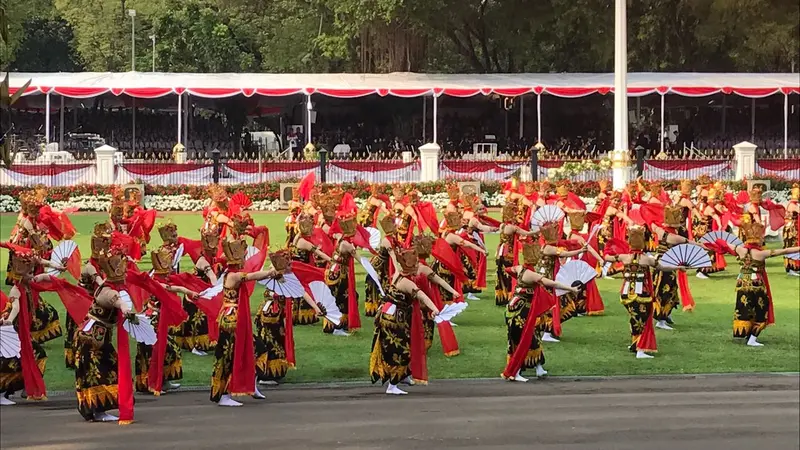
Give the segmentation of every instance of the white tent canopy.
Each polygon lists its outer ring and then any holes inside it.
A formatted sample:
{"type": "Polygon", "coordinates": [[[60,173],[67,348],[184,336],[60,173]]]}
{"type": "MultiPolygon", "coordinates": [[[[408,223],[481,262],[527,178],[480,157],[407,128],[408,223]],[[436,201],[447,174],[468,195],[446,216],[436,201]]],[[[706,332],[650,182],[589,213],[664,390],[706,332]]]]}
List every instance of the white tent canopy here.
{"type": "MultiPolygon", "coordinates": [[[[335,97],[348,98],[375,94],[408,97],[442,95],[461,97],[495,94],[510,96],[529,94],[548,94],[563,97],[578,97],[596,93],[605,94],[613,91],[614,73],[476,74],[429,74],[407,73],[375,74],[257,74],[144,73],[140,72],[115,73],[10,73],[10,86],[13,91],[31,79],[26,95],[51,93],[67,97],[84,98],[110,93],[117,95],[124,94],[140,98],[152,98],[185,92],[202,97],[225,97],[237,95],[254,95],[279,96],[317,93],[335,97]]],[[[712,73],[629,73],[627,87],[631,96],[669,93],[687,96],[705,96],[719,93],[734,94],[755,98],[781,93],[785,94],[800,93],[800,74],[712,73]]]]}

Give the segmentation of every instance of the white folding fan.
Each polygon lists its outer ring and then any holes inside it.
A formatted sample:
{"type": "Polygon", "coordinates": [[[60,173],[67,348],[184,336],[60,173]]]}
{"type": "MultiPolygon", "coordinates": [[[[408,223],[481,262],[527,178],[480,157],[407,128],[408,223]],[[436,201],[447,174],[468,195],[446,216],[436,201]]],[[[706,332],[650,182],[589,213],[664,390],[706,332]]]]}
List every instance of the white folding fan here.
{"type": "Polygon", "coordinates": [[[795,252],[795,253],[784,255],[785,258],[796,261],[800,260],[800,252],[795,252]]]}
{"type": "Polygon", "coordinates": [[[20,356],[21,343],[18,334],[12,325],[4,325],[0,327],[0,357],[5,358],[15,358],[20,356]]]}
{"type": "Polygon", "coordinates": [[[546,205],[537,209],[533,214],[531,218],[531,224],[540,227],[546,223],[559,221],[566,216],[565,214],[561,209],[554,205],[546,205]]]}
{"type": "Polygon", "coordinates": [[[304,289],[298,278],[293,273],[286,273],[278,278],[270,278],[259,281],[259,284],[261,284],[274,293],[287,298],[298,298],[303,297],[304,289]]]}
{"type": "Polygon", "coordinates": [[[247,260],[251,257],[259,253],[259,249],[253,246],[248,246],[246,253],[245,260],[247,260]]]}
{"type": "Polygon", "coordinates": [[[743,245],[743,242],[736,236],[731,233],[723,231],[711,231],[702,236],[698,241],[700,243],[709,244],[713,244],[718,240],[722,240],[735,246],[739,245],[743,245]]]}
{"type": "Polygon", "coordinates": [[[184,245],[182,242],[177,249],[173,257],[172,264],[172,269],[177,270],[180,264],[181,257],[183,256],[184,252],[184,245]]]}
{"type": "Polygon", "coordinates": [[[369,242],[371,249],[378,249],[380,245],[382,239],[381,234],[379,230],[373,227],[364,227],[369,232],[370,236],[369,242]]]}
{"type": "Polygon", "coordinates": [[[199,293],[199,297],[207,299],[211,299],[217,295],[222,291],[223,287],[224,278],[224,274],[219,277],[214,285],[206,289],[199,293]]]}
{"type": "Polygon", "coordinates": [[[123,322],[123,327],[133,339],[140,343],[143,343],[147,345],[151,345],[155,344],[157,340],[157,336],[149,318],[142,314],[137,314],[138,323],[134,324],[127,319],[123,322]]]}
{"type": "Polygon", "coordinates": [[[382,288],[382,283],[376,271],[369,261],[366,257],[360,257],[359,261],[364,268],[369,277],[374,281],[378,288],[381,295],[384,296],[385,294],[382,288]]]}
{"type": "Polygon", "coordinates": [[[696,268],[711,267],[712,263],[707,251],[699,246],[688,244],[681,244],[667,250],[663,255],[660,260],[663,265],[672,266],[681,266],[691,268],[696,268]]]}
{"type": "MultiPolygon", "coordinates": [[[[50,261],[53,264],[60,266],[64,264],[72,255],[78,247],[74,241],[68,240],[63,241],[52,251],[50,261]]],[[[45,271],[46,274],[55,276],[59,274],[59,270],[48,266],[45,271]]]]}
{"type": "MultiPolygon", "coordinates": [[[[587,284],[597,276],[596,270],[583,260],[570,260],[560,267],[555,280],[567,286],[576,287],[587,284]]],[[[568,291],[560,289],[556,289],[556,296],[564,296],[568,291]]]]}
{"type": "Polygon", "coordinates": [[[462,302],[460,303],[453,303],[445,305],[440,311],[440,313],[436,316],[434,318],[435,323],[438,324],[442,323],[446,321],[450,321],[469,307],[467,302],[462,302]]]}
{"type": "Polygon", "coordinates": [[[314,281],[309,284],[312,296],[319,305],[323,306],[326,312],[326,319],[338,326],[341,322],[342,314],[337,305],[334,297],[325,283],[321,281],[314,281]]]}

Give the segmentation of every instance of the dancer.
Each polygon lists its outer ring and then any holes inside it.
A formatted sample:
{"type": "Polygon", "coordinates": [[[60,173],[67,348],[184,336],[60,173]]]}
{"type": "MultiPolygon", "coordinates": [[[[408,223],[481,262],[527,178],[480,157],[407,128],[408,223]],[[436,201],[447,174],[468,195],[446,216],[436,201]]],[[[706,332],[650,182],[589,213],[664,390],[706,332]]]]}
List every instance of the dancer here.
{"type": "Polygon", "coordinates": [[[376,227],[378,223],[378,217],[383,212],[388,212],[389,198],[385,194],[381,194],[377,184],[372,184],[370,190],[370,195],[358,215],[358,224],[364,227],[376,227]]]}
{"type": "Polygon", "coordinates": [[[227,264],[227,270],[222,276],[222,307],[217,320],[219,332],[214,355],[215,359],[212,371],[210,400],[220,406],[231,407],[238,407],[243,405],[231,396],[251,396],[257,399],[266,398],[258,391],[255,362],[256,357],[249,303],[254,286],[253,282],[278,276],[276,269],[260,270],[266,257],[265,251],[261,251],[245,262],[248,244],[242,237],[230,236],[221,243],[227,264]]]}
{"type": "Polygon", "coordinates": [[[576,288],[556,282],[537,273],[535,265],[539,260],[541,250],[535,239],[525,238],[522,245],[523,264],[511,267],[507,269],[517,280],[513,296],[507,307],[505,318],[507,329],[507,366],[502,375],[505,380],[523,382],[529,381],[521,374],[527,369],[535,369],[537,378],[548,374],[544,369],[545,359],[544,352],[536,328],[537,318],[555,306],[557,299],[549,292],[541,287],[564,289],[573,293],[579,292],[576,288]]]}
{"type": "Polygon", "coordinates": [[[733,326],[733,337],[739,339],[744,339],[747,345],[753,347],[761,347],[765,345],[757,340],[762,331],[768,326],[775,323],[773,303],[772,296],[765,266],[765,260],[771,257],[800,252],[800,246],[789,247],[778,250],[763,250],[762,244],[765,230],[764,224],[753,222],[741,224],[741,234],[744,238],[744,245],[736,245],[718,240],[716,244],[717,248],[726,246],[730,253],[735,254],[740,264],[740,269],[736,284],[736,296],[733,326]]]}
{"type": "Polygon", "coordinates": [[[636,353],[636,358],[641,359],[654,358],[649,353],[657,352],[657,347],[653,325],[653,286],[650,268],[666,271],[681,269],[680,267],[664,266],[655,258],[643,253],[646,246],[644,227],[637,225],[629,226],[627,232],[628,237],[627,242],[616,239],[608,241],[605,251],[605,260],[609,262],[620,262],[624,265],[623,282],[619,300],[629,313],[630,321],[631,343],[628,350],[636,353]]]}
{"type": "Polygon", "coordinates": [[[292,199],[287,203],[289,214],[285,219],[286,245],[289,246],[293,243],[298,233],[298,225],[297,220],[302,211],[303,207],[298,189],[293,187],[292,190],[292,199]]]}
{"type": "Polygon", "coordinates": [[[473,194],[464,196],[463,204],[465,205],[462,217],[462,228],[460,234],[463,238],[471,242],[485,251],[475,256],[476,264],[474,268],[475,278],[470,278],[464,283],[463,292],[467,294],[466,298],[469,300],[480,300],[475,294],[479,294],[486,285],[487,261],[486,254],[488,254],[483,235],[483,233],[498,232],[500,223],[487,216],[488,210],[477,195],[473,194]]]}
{"type": "MultiPolygon", "coordinates": [[[[582,246],[586,246],[587,251],[580,258],[592,267],[597,267],[603,260],[597,248],[597,235],[590,236],[591,233],[582,233],[588,213],[584,210],[573,210],[568,213],[570,228],[569,240],[575,241],[582,246]],[[590,242],[586,240],[591,238],[590,242]]],[[[604,305],[595,279],[593,279],[582,289],[575,295],[571,294],[565,294],[570,296],[574,296],[575,312],[576,316],[582,316],[586,315],[593,316],[604,314],[604,305]]]]}
{"type": "MultiPolygon", "coordinates": [[[[298,216],[297,221],[298,233],[290,247],[292,260],[312,265],[316,265],[316,261],[321,261],[326,264],[330,262],[331,258],[319,246],[312,243],[311,240],[316,238],[314,236],[314,219],[312,215],[304,213],[298,216]]],[[[319,322],[319,317],[311,307],[306,302],[301,299],[295,299],[293,305],[292,311],[293,325],[311,325],[319,322]]],[[[323,240],[323,244],[331,247],[329,251],[332,253],[333,245],[327,235],[322,235],[318,238],[323,240]]]]}
{"type": "MultiPolygon", "coordinates": [[[[576,242],[573,242],[581,248],[565,251],[560,244],[565,244],[570,241],[559,242],[559,224],[555,222],[548,222],[541,225],[540,232],[545,244],[542,248],[542,255],[537,266],[537,272],[544,277],[550,279],[555,279],[560,265],[559,258],[568,258],[582,254],[587,248],[586,244],[581,245],[576,242]]],[[[538,318],[537,330],[542,331],[542,341],[556,343],[560,342],[561,330],[561,324],[575,315],[574,299],[569,296],[562,296],[552,311],[547,311],[538,318]]]]}
{"type": "MultiPolygon", "coordinates": [[[[598,233],[598,246],[602,254],[606,242],[614,238],[624,240],[626,226],[633,223],[623,209],[622,198],[622,194],[618,192],[612,192],[610,196],[606,197],[597,212],[602,215],[601,227],[598,233]]],[[[621,271],[621,264],[611,264],[605,263],[602,268],[602,276],[607,279],[611,279],[611,276],[621,271]]]]}
{"type": "MultiPolygon", "coordinates": [[[[800,230],[800,184],[794,183],[791,190],[791,198],[788,203],[786,209],[784,225],[782,235],[785,248],[795,247],[800,245],[800,241],[798,237],[800,230]]],[[[800,277],[800,260],[784,258],[784,264],[787,275],[800,277]]]]}
{"type": "MultiPolygon", "coordinates": [[[[442,232],[442,237],[444,240],[459,257],[463,266],[463,271],[467,278],[475,278],[475,274],[474,269],[476,262],[470,259],[469,254],[463,251],[464,248],[486,255],[486,250],[463,238],[457,233],[461,226],[462,219],[460,214],[456,212],[448,212],[444,214],[445,226],[442,232]]],[[[460,293],[462,288],[461,282],[457,280],[455,275],[438,259],[431,265],[434,272],[452,286],[460,293]]],[[[445,304],[453,303],[455,299],[449,292],[441,291],[442,299],[445,304]]]]}
{"type": "Polygon", "coordinates": [[[358,306],[358,297],[355,287],[354,257],[356,256],[356,248],[351,241],[356,232],[355,212],[339,212],[337,220],[339,230],[332,230],[335,241],[335,249],[330,261],[327,265],[325,271],[325,280],[336,300],[337,306],[342,313],[342,317],[339,326],[326,319],[324,321],[323,332],[337,336],[349,336],[348,331],[360,328],[360,320],[358,306]]]}
{"type": "Polygon", "coordinates": [[[511,275],[507,270],[515,265],[517,258],[516,251],[518,236],[531,236],[533,232],[526,231],[518,226],[518,208],[516,203],[509,202],[504,205],[502,212],[502,223],[500,227],[500,242],[496,254],[497,279],[495,290],[495,302],[497,306],[503,306],[507,305],[513,294],[513,284],[511,275]]]}
{"type": "MultiPolygon", "coordinates": [[[[380,224],[385,236],[382,238],[376,254],[371,258],[370,262],[377,273],[384,287],[389,284],[390,279],[397,267],[396,250],[400,248],[401,246],[396,237],[397,233],[396,217],[391,213],[386,215],[380,220],[380,224]]],[[[368,317],[374,317],[382,300],[379,287],[373,279],[367,275],[365,282],[365,315],[368,317]]]]}
{"type": "MultiPolygon", "coordinates": [[[[31,292],[34,309],[31,324],[31,338],[40,345],[62,336],[62,332],[59,315],[55,308],[36,292],[31,292]]],[[[32,250],[38,261],[49,261],[52,253],[53,247],[52,243],[48,237],[46,229],[38,229],[29,233],[27,241],[28,245],[32,250]]],[[[44,273],[45,265],[39,263],[34,266],[34,275],[38,275],[44,273]]]]}
{"type": "MultiPolygon", "coordinates": [[[[194,355],[203,357],[216,347],[216,342],[211,336],[209,320],[208,316],[197,306],[196,302],[185,298],[181,304],[188,317],[173,334],[176,342],[181,349],[191,351],[194,355]]],[[[220,234],[221,227],[208,221],[200,230],[200,252],[188,252],[193,260],[195,267],[196,276],[209,285],[214,285],[224,269],[223,259],[218,257],[220,234]]]]}
{"type": "MultiPolygon", "coordinates": [[[[292,308],[298,301],[306,303],[317,316],[323,316],[322,312],[316,303],[308,294],[303,291],[299,297],[287,297],[265,288],[262,301],[259,306],[254,320],[256,361],[255,359],[256,374],[259,384],[274,385],[285,377],[289,367],[294,367],[294,345],[292,329],[292,308]]],[[[273,278],[279,279],[287,274],[291,274],[291,253],[287,248],[270,253],[269,257],[271,261],[274,272],[273,278]]]]}
{"type": "Polygon", "coordinates": [[[414,313],[414,301],[422,302],[431,312],[433,316],[439,315],[439,310],[425,293],[413,281],[417,275],[419,262],[416,252],[413,248],[399,250],[397,255],[400,276],[387,287],[387,297],[375,319],[375,327],[370,358],[370,371],[372,382],[389,383],[385,394],[394,395],[403,395],[408,394],[397,386],[404,381],[410,382],[412,357],[425,358],[424,354],[412,355],[411,343],[412,319],[414,313]]]}
{"type": "MultiPolygon", "coordinates": [[[[723,231],[723,227],[721,219],[720,213],[717,207],[717,202],[721,201],[723,197],[722,192],[713,188],[708,191],[707,203],[698,202],[698,207],[702,219],[693,226],[694,233],[696,239],[700,239],[707,233],[714,231],[723,231]]],[[[726,265],[724,257],[719,253],[712,251],[708,251],[712,262],[712,266],[697,269],[696,278],[709,279],[708,275],[725,270],[726,265]]]]}

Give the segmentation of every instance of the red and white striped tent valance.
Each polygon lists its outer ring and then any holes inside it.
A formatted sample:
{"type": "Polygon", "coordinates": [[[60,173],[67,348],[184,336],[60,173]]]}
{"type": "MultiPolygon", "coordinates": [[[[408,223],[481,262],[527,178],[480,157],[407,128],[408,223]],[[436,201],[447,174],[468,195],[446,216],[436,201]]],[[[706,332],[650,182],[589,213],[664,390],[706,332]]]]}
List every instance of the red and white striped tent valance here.
{"type": "MultiPolygon", "coordinates": [[[[614,73],[490,74],[429,74],[407,73],[375,74],[245,74],[147,73],[134,72],[120,73],[10,73],[10,92],[14,92],[31,79],[31,83],[24,95],[45,94],[49,93],[72,98],[88,98],[106,94],[123,95],[139,98],[154,98],[187,92],[195,96],[210,98],[221,98],[242,95],[247,96],[285,96],[297,94],[318,94],[340,98],[354,98],[372,95],[401,97],[438,96],[468,97],[494,94],[511,97],[529,94],[544,94],[567,98],[613,93],[614,73]]],[[[699,97],[722,93],[757,98],[778,94],[800,94],[800,74],[715,73],[628,73],[628,96],[643,96],[653,94],[673,94],[682,96],[699,97]]]]}

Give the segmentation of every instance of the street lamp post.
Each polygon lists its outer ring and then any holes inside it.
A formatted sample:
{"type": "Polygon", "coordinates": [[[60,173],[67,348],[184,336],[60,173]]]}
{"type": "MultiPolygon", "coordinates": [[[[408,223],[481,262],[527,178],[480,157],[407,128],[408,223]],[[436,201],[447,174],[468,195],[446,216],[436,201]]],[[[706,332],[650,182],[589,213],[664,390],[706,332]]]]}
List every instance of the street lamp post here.
{"type": "Polygon", "coordinates": [[[135,71],[135,24],[136,10],[132,9],[128,9],[128,14],[131,19],[131,71],[135,71]]]}
{"type": "Polygon", "coordinates": [[[149,35],[152,42],[152,71],[155,72],[156,70],[156,38],[155,34],[149,35]]]}

